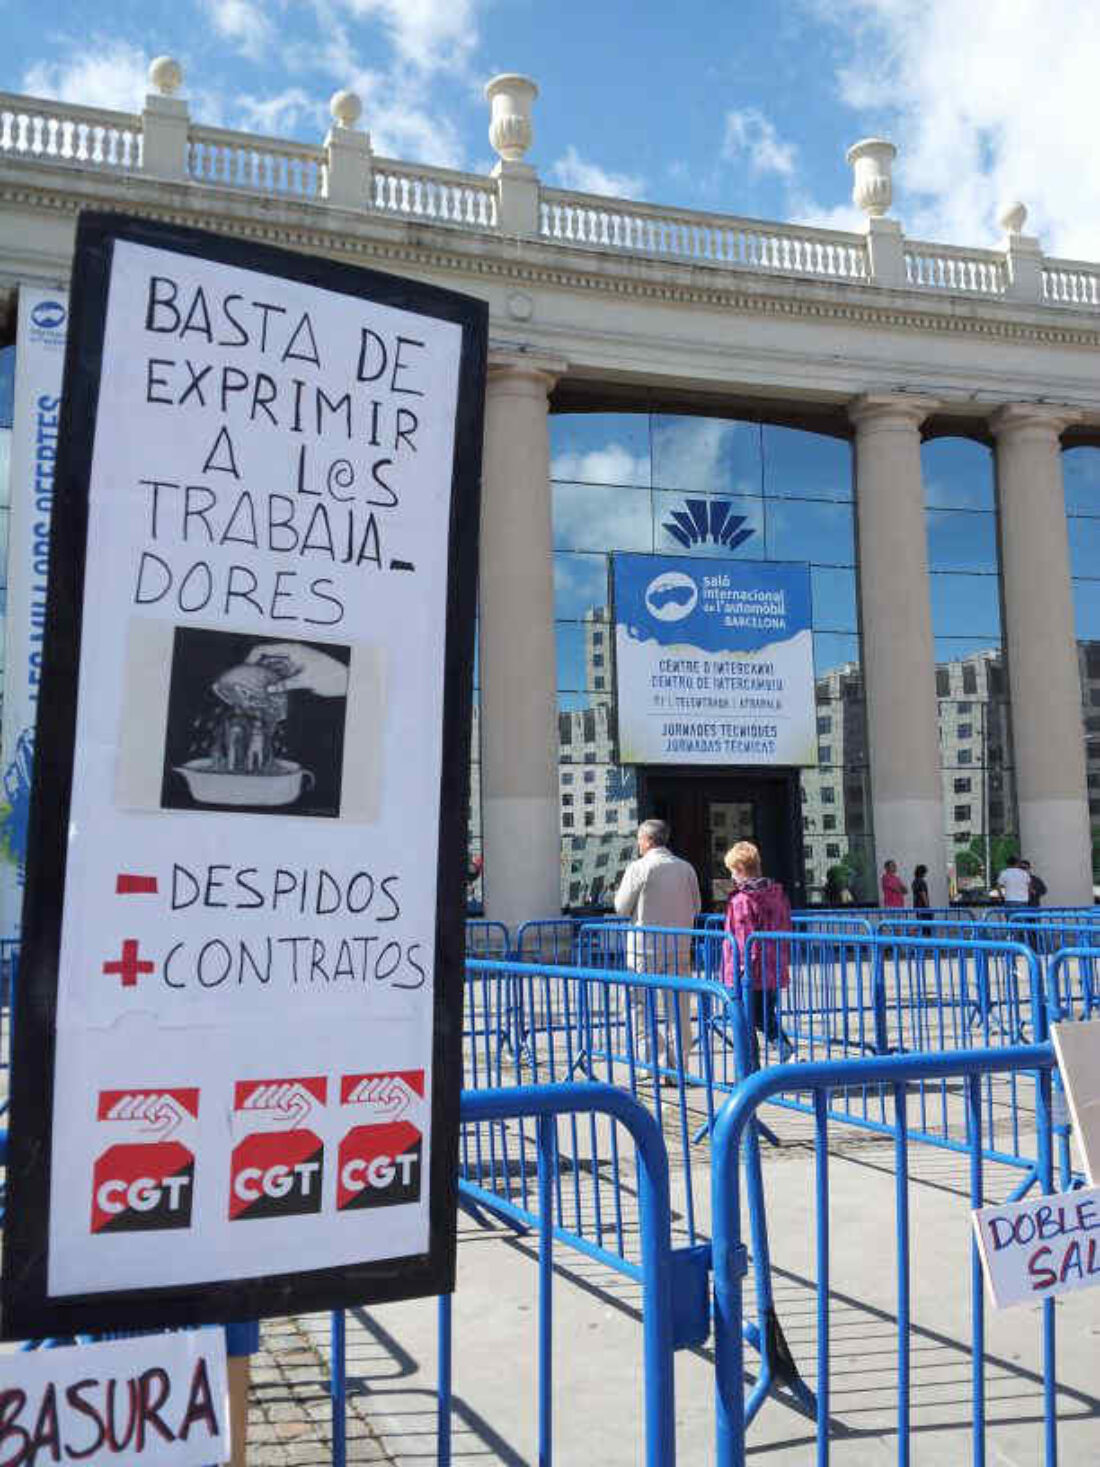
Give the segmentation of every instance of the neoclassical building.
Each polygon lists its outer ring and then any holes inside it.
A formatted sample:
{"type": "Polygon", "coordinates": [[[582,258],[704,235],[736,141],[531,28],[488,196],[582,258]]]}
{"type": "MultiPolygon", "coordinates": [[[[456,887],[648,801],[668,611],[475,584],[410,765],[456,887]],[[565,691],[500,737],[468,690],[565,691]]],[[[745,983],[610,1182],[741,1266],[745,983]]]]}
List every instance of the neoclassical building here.
{"type": "Polygon", "coordinates": [[[472,842],[485,861],[479,893],[488,914],[509,922],[605,900],[630,852],[637,819],[664,813],[714,901],[722,896],[720,855],[732,840],[750,834],[803,901],[819,898],[828,876],[873,900],[882,860],[928,865],[933,899],[987,886],[1010,849],[1026,853],[1059,903],[1092,902],[1094,829],[1100,821],[1100,265],[1051,259],[1027,233],[1024,205],[1007,207],[995,250],[912,241],[890,214],[892,144],[868,139],[848,152],[865,228],[849,234],[548,189],[529,162],[535,84],[511,74],[489,83],[490,140],[500,160],[488,178],[376,157],[353,94],[336,94],[330,133],[316,146],[210,128],[191,117],[176,63],[158,60],[140,116],[0,94],[0,384],[0,424],[9,429],[21,295],[67,287],[77,211],[97,207],[192,225],[435,282],[485,298],[492,313],[484,456],[472,842]],[[623,760],[612,583],[617,556],[699,559],[736,578],[738,562],[806,568],[811,591],[815,752],[801,764],[623,760]]]}

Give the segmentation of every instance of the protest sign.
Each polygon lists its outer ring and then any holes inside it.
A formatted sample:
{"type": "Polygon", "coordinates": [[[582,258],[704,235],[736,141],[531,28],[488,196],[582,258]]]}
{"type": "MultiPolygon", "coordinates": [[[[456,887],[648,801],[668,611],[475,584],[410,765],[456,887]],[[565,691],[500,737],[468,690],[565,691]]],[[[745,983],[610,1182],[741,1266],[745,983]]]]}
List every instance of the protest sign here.
{"type": "Polygon", "coordinates": [[[156,1467],[197,1467],[231,1458],[225,1337],[221,1329],[199,1329],[0,1355],[0,1460],[8,1467],[36,1467],[40,1464],[79,1460],[91,1467],[108,1462],[147,1463],[156,1467]]]}
{"type": "Polygon", "coordinates": [[[0,762],[3,768],[3,795],[0,804],[0,938],[19,938],[24,883],[34,730],[42,667],[42,647],[45,624],[50,526],[68,312],[67,293],[22,283],[19,290],[7,556],[2,732],[0,736],[0,762]]]}
{"type": "Polygon", "coordinates": [[[1031,1196],[1022,1201],[973,1211],[973,1221],[986,1279],[998,1309],[1026,1302],[1039,1302],[1049,1297],[1100,1284],[1100,1188],[1043,1196],[1031,1196]]]}
{"type": "Polygon", "coordinates": [[[486,317],[483,304],[417,283],[204,234],[108,216],[86,216],[78,232],[55,500],[49,606],[31,821],[10,1147],[3,1328],[7,1338],[80,1329],[238,1319],[447,1290],[453,1278],[468,762],[486,317]]]}

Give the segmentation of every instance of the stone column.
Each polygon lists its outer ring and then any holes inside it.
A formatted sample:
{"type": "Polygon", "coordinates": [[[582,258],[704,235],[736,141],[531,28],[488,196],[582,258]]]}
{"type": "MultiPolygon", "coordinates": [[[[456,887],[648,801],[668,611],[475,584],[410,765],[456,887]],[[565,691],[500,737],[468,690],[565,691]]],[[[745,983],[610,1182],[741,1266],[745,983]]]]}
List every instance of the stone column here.
{"type": "Polygon", "coordinates": [[[1063,491],[1060,433],[1078,416],[1069,409],[1023,404],[1003,406],[990,420],[996,443],[1005,640],[1009,678],[1021,850],[1049,886],[1048,904],[1092,904],[1091,842],[1081,698],[1063,491]]]}
{"type": "Polygon", "coordinates": [[[874,831],[878,872],[887,858],[896,859],[901,877],[909,885],[915,864],[926,863],[932,904],[943,905],[947,898],[938,722],[920,455],[920,426],[937,404],[933,400],[908,395],[872,394],[857,399],[848,410],[856,429],[856,473],[864,679],[869,739],[874,831]]]}
{"type": "Polygon", "coordinates": [[[488,372],[482,494],[479,600],[480,617],[481,777],[486,915],[513,925],[526,920],[560,913],[560,838],[553,570],[549,473],[548,394],[566,363],[536,355],[491,353],[488,372]]]}

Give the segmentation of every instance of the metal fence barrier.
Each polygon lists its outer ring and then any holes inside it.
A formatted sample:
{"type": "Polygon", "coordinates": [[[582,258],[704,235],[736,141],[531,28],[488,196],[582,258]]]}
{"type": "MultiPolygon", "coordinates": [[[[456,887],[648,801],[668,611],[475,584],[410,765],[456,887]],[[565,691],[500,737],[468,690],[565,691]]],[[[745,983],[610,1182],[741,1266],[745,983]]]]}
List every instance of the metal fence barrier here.
{"type": "MultiPolygon", "coordinates": [[[[1052,1047],[1044,1045],[932,1055],[920,1054],[820,1062],[766,1069],[749,1077],[719,1115],[712,1141],[713,1313],[715,1336],[715,1407],[717,1467],[745,1467],[745,1425],[767,1389],[758,1379],[746,1402],[744,1383],[744,1286],[748,1260],[741,1222],[741,1152],[761,1105],[794,1089],[810,1095],[814,1120],[817,1377],[815,1421],[816,1461],[822,1467],[829,1461],[830,1413],[830,1346],[829,1123],[835,1094],[872,1087],[889,1092],[893,1109],[891,1128],[894,1137],[896,1253],[897,1463],[909,1464],[911,1443],[910,1226],[909,1189],[910,1085],[963,1081],[970,1183],[969,1207],[984,1205],[982,1081],[993,1075],[1037,1074],[1038,1181],[1044,1192],[1052,1191],[1051,1100],[1052,1047]]],[[[985,1324],[982,1268],[975,1244],[970,1243],[972,1462],[986,1461],[985,1324]]],[[[1054,1304],[1048,1299],[1041,1306],[1043,1404],[1042,1459],[1046,1467],[1056,1467],[1057,1447],[1054,1304]]]]}

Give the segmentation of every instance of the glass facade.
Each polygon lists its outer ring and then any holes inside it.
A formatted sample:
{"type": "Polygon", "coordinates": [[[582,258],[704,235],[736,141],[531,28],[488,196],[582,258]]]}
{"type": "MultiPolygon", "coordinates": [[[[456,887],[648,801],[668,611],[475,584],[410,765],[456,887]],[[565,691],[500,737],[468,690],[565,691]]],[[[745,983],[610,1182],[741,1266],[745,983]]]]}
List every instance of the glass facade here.
{"type": "Polygon", "coordinates": [[[628,414],[564,414],[551,417],[563,904],[572,907],[608,902],[626,863],[635,856],[634,833],[639,818],[635,770],[615,764],[614,650],[608,591],[611,555],[620,551],[807,563],[811,572],[819,766],[800,775],[807,894],[819,894],[833,866],[857,896],[873,896],[874,884],[856,581],[851,447],[847,441],[758,423],[688,416],[628,414]],[[725,506],[723,541],[716,543],[706,528],[715,499],[725,506]]]}
{"type": "MultiPolygon", "coordinates": [[[[944,861],[961,891],[989,888],[1010,851],[1017,849],[1017,823],[1007,682],[1002,634],[997,515],[993,452],[983,444],[960,438],[937,438],[922,445],[922,465],[936,681],[945,842],[944,861]]],[[[926,864],[932,867],[939,854],[931,851],[926,864]]]]}
{"type": "Polygon", "coordinates": [[[1090,819],[1092,830],[1093,886],[1100,884],[1100,448],[1085,446],[1067,449],[1062,457],[1078,658],[1082,698],[1090,819]]]}

